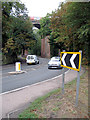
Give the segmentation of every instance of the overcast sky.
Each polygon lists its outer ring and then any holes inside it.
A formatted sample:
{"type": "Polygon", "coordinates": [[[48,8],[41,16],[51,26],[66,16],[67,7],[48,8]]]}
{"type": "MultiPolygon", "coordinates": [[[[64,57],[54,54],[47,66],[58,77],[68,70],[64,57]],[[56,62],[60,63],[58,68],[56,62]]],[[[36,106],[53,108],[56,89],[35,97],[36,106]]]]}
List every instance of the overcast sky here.
{"type": "Polygon", "coordinates": [[[45,17],[47,13],[51,13],[52,11],[53,9],[53,11],[58,8],[58,7],[60,3],[61,2],[66,0],[19,0],[23,3],[24,3],[29,12],[29,14],[27,15],[34,17],[32,16],[39,17],[45,17]]]}

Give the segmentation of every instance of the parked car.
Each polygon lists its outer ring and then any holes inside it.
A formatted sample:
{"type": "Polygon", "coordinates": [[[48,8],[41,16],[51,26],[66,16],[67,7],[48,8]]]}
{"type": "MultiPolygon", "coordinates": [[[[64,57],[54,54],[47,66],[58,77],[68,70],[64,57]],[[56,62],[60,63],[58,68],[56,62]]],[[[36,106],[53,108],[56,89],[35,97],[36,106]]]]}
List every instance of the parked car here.
{"type": "Polygon", "coordinates": [[[53,68],[62,68],[61,65],[60,57],[52,57],[50,61],[48,63],[48,69],[53,68]]]}
{"type": "Polygon", "coordinates": [[[29,64],[39,64],[39,60],[37,56],[35,55],[27,55],[26,59],[26,63],[29,64]]]}

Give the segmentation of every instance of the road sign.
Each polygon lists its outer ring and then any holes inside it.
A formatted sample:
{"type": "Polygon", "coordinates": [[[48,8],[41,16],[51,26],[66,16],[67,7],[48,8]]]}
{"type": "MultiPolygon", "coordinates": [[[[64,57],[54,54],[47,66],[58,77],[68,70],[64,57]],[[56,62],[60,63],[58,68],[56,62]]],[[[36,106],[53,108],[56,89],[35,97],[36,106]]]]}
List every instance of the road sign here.
{"type": "Polygon", "coordinates": [[[61,52],[60,57],[61,55],[61,67],[63,67],[71,69],[78,71],[80,70],[81,56],[81,52],[61,52]]]}

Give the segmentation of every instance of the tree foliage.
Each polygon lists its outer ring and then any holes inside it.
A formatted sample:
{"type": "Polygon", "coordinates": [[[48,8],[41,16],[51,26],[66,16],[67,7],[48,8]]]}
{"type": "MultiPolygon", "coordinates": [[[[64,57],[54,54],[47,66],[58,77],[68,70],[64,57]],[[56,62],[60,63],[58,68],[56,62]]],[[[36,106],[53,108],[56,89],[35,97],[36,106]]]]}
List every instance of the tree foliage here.
{"type": "Polygon", "coordinates": [[[31,46],[33,41],[35,41],[32,29],[32,24],[27,14],[27,9],[26,9],[24,4],[17,2],[6,2],[4,3],[3,1],[2,6],[2,48],[3,54],[8,62],[8,58],[12,58],[11,59],[10,63],[12,60],[12,62],[16,60],[17,59],[17,55],[21,54],[22,50],[24,51],[24,50],[29,48],[31,46]]]}
{"type": "Polygon", "coordinates": [[[50,35],[51,31],[50,26],[51,22],[50,21],[50,15],[48,13],[45,18],[44,16],[40,21],[40,25],[41,27],[39,32],[42,38],[43,38],[48,35],[50,35]]]}
{"type": "Polygon", "coordinates": [[[71,51],[77,51],[82,50],[83,52],[84,57],[87,59],[88,55],[88,45],[90,45],[89,37],[90,35],[90,11],[89,13],[90,9],[90,3],[88,2],[67,2],[63,4],[61,4],[61,5],[57,10],[52,16],[51,21],[51,26],[52,32],[53,32],[51,36],[53,35],[53,42],[54,40],[57,44],[61,44],[61,48],[62,50],[62,43],[64,43],[63,45],[64,45],[66,50],[71,51]]]}
{"type": "Polygon", "coordinates": [[[90,34],[90,2],[64,2],[66,3],[61,3],[57,10],[56,10],[47,16],[42,19],[41,20],[41,27],[40,32],[43,38],[47,35],[51,36],[50,37],[50,41],[49,41],[51,49],[51,55],[57,55],[58,48],[59,49],[62,51],[64,48],[67,51],[77,51],[82,50],[83,56],[83,58],[90,60],[90,58],[88,58],[88,54],[90,54],[89,50],[90,42],[89,38],[90,34]]]}
{"type": "Polygon", "coordinates": [[[39,29],[34,29],[33,32],[35,41],[33,45],[31,46],[30,50],[30,54],[35,54],[39,56],[41,55],[41,37],[39,33],[39,29]]]}

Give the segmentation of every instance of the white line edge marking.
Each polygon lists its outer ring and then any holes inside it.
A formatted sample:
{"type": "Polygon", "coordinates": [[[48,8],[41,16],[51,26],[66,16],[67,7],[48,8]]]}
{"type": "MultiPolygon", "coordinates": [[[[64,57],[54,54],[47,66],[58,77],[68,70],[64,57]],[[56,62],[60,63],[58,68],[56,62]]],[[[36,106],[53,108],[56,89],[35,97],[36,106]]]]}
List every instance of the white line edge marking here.
{"type": "MultiPolygon", "coordinates": [[[[42,81],[31,85],[29,85],[19,88],[9,91],[2,93],[0,95],[8,94],[14,92],[24,89],[28,87],[38,85],[38,84],[46,82],[57,78],[61,76],[63,76],[61,75],[63,74],[59,75],[55,77],[42,81]]],[[[70,72],[69,71],[69,70],[65,72],[66,73],[70,72]]]]}
{"type": "MultiPolygon", "coordinates": [[[[34,85],[29,85],[22,88],[22,89],[28,87],[36,85],[42,83],[46,82],[50,80],[52,80],[61,76],[62,76],[62,74],[60,75],[55,77],[41,82],[33,84],[34,85]]],[[[15,113],[13,112],[17,112],[17,111],[22,109],[22,107],[18,109],[12,111],[7,114],[8,120],[10,117],[9,118],[10,114],[15,113]]],[[[65,72],[66,73],[70,72],[69,71],[69,70],[65,72]]],[[[16,91],[18,90],[16,89],[15,89],[16,91]]],[[[10,91],[9,90],[9,92],[10,92],[10,91]]],[[[2,92],[2,94],[3,94],[3,93],[2,92]]]]}
{"type": "MultiPolygon", "coordinates": [[[[22,107],[18,109],[12,111],[7,114],[9,120],[10,113],[11,114],[17,111],[22,109],[22,107]]],[[[62,75],[62,74],[58,76],[56,77],[58,77],[62,75]]],[[[68,71],[65,72],[68,73],[69,69],[68,71]]]]}

